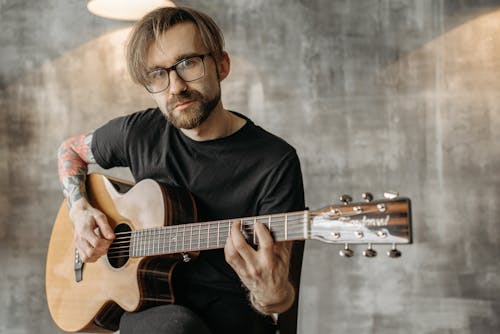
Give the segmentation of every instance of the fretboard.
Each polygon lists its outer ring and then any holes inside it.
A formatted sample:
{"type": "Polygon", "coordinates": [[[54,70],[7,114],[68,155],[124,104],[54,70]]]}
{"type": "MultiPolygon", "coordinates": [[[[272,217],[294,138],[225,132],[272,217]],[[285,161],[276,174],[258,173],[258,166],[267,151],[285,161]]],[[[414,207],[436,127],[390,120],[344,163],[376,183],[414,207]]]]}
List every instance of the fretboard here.
{"type": "Polygon", "coordinates": [[[205,250],[223,248],[230,233],[231,227],[235,222],[241,222],[241,231],[248,241],[253,244],[258,244],[257,236],[254,232],[254,224],[257,222],[264,224],[271,233],[275,241],[298,240],[308,239],[308,230],[309,210],[296,212],[225,220],[200,223],[183,224],[149,229],[138,230],[131,233],[129,253],[131,257],[137,257],[188,252],[205,250]]]}

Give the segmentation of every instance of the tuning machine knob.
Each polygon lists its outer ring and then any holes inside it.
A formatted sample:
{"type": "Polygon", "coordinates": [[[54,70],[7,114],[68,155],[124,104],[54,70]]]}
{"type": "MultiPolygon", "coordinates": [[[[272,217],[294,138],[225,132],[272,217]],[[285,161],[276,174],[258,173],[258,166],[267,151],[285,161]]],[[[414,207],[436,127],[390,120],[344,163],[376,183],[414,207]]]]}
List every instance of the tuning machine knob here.
{"type": "Polygon", "coordinates": [[[384,192],[384,198],[389,199],[393,199],[398,197],[400,193],[392,191],[387,191],[389,192],[384,192]]]}
{"type": "Polygon", "coordinates": [[[367,202],[371,202],[373,199],[373,195],[371,193],[367,192],[363,193],[362,194],[362,198],[367,202]]]}
{"type": "Polygon", "coordinates": [[[346,243],[344,247],[344,249],[340,250],[339,253],[341,256],[349,258],[353,256],[354,254],[353,250],[350,249],[348,244],[346,243]]]}
{"type": "Polygon", "coordinates": [[[340,201],[345,205],[349,205],[352,201],[353,200],[351,196],[346,194],[340,196],[340,201]]]}
{"type": "Polygon", "coordinates": [[[371,258],[377,256],[377,251],[373,249],[371,243],[370,244],[369,242],[368,247],[364,252],[363,250],[363,255],[366,257],[371,258]]]}
{"type": "Polygon", "coordinates": [[[396,248],[396,244],[393,244],[391,250],[388,251],[387,254],[390,258],[397,258],[401,257],[402,253],[397,249],[396,248]]]}

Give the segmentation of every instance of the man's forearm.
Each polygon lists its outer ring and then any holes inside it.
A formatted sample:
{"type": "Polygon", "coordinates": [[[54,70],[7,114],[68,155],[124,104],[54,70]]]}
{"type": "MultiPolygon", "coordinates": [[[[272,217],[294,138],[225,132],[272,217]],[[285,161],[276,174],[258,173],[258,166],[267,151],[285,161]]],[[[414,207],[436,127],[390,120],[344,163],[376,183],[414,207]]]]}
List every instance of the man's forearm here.
{"type": "Polygon", "coordinates": [[[96,163],[90,148],[90,146],[92,139],[92,134],[87,135],[81,135],[73,137],[65,141],[58,149],[58,169],[59,179],[62,186],[63,194],[67,198],[68,206],[71,208],[75,202],[83,198],[86,198],[85,183],[89,163],[96,163]]]}

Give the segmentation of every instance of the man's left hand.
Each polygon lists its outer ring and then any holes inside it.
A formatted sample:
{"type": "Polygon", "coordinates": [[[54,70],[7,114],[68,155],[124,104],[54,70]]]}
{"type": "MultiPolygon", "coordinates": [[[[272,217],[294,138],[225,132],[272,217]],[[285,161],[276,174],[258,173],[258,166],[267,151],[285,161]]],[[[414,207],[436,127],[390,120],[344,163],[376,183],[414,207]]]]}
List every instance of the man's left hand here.
{"type": "Polygon", "coordinates": [[[234,221],[232,225],[224,250],[226,260],[239,276],[243,283],[250,291],[252,303],[257,310],[266,314],[284,312],[290,307],[294,300],[294,290],[288,278],[291,247],[291,242],[283,242],[275,243],[268,229],[261,223],[255,221],[254,228],[258,242],[258,250],[254,249],[248,244],[241,231],[241,221],[234,221]]]}

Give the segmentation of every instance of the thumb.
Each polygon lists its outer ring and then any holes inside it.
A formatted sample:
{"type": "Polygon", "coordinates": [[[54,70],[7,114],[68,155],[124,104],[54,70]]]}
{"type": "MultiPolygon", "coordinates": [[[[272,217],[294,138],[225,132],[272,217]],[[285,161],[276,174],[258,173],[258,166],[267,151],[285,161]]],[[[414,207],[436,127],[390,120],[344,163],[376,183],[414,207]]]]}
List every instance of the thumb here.
{"type": "Polygon", "coordinates": [[[94,216],[94,218],[99,229],[101,234],[105,239],[112,240],[116,237],[106,217],[103,213],[100,212],[94,216]]]}

